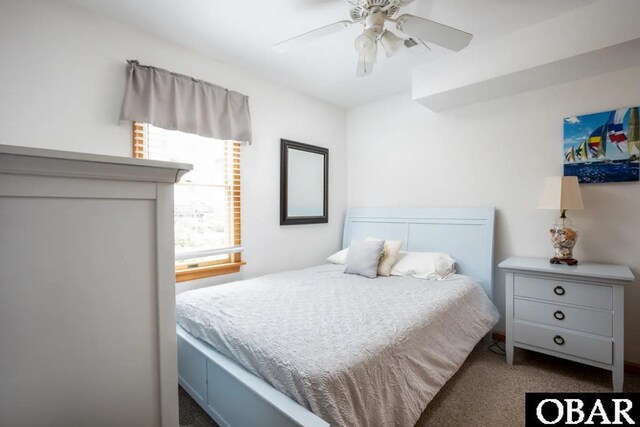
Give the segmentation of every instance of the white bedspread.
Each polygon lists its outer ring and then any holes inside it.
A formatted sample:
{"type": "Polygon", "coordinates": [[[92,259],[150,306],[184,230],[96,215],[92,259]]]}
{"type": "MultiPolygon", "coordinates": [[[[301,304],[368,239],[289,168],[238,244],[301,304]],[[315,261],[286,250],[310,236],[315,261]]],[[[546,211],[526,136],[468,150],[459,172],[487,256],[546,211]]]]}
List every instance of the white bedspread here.
{"type": "Polygon", "coordinates": [[[462,364],[475,345],[498,322],[499,314],[479,285],[465,276],[455,275],[450,279],[438,281],[400,277],[380,277],[372,279],[342,273],[343,266],[325,265],[304,270],[288,272],[186,292],[177,296],[177,322],[190,334],[208,343],[216,350],[234,360],[334,426],[413,426],[431,399],[462,364]]]}

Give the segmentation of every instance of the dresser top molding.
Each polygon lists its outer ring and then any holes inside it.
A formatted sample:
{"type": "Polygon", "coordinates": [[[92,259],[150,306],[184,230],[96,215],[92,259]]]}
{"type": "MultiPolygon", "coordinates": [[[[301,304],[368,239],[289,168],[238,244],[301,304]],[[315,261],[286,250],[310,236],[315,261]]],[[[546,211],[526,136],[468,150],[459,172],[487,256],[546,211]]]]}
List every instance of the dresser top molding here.
{"type": "Polygon", "coordinates": [[[194,168],[189,164],[95,154],[62,151],[29,147],[5,145],[0,144],[0,173],[59,176],[81,178],[108,179],[175,183],[186,173],[194,168]]]}
{"type": "Polygon", "coordinates": [[[551,264],[548,258],[511,257],[505,260],[498,265],[503,270],[514,272],[535,272],[553,275],[560,275],[569,278],[589,278],[607,280],[615,284],[623,284],[635,281],[635,278],[628,266],[622,265],[582,262],[574,266],[551,264]]]}

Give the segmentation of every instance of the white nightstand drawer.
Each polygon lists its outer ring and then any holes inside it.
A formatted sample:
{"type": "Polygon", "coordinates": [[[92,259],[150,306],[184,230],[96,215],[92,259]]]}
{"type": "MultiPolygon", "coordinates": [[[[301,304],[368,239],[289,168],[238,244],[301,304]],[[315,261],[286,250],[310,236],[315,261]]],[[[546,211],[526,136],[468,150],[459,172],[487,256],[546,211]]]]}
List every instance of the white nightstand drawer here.
{"type": "Polygon", "coordinates": [[[611,311],[603,311],[570,307],[536,301],[524,300],[515,298],[514,301],[514,318],[539,323],[590,333],[611,337],[613,332],[613,315],[611,311]]]}
{"type": "Polygon", "coordinates": [[[613,292],[611,286],[603,286],[569,282],[522,275],[515,275],[514,280],[514,295],[545,300],[560,303],[574,304],[584,306],[606,309],[612,309],[613,303],[613,292]]]}
{"type": "Polygon", "coordinates": [[[599,362],[607,364],[612,364],[612,339],[593,335],[589,336],[543,325],[535,325],[518,321],[514,321],[514,342],[519,343],[526,344],[599,362]]]}

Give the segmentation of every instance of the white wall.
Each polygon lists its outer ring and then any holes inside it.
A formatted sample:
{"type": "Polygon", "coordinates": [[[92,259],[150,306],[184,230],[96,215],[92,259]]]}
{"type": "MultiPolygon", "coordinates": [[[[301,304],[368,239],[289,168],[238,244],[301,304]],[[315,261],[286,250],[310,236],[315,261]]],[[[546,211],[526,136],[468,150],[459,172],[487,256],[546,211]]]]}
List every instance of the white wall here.
{"type": "MultiPolygon", "coordinates": [[[[348,207],[452,207],[493,206],[497,207],[496,263],[510,256],[553,256],[548,230],[558,213],[535,209],[544,177],[562,174],[563,117],[640,104],[639,67],[436,114],[411,101],[409,93],[350,109],[347,117],[348,207]]],[[[581,185],[585,207],[584,211],[570,211],[569,215],[580,233],[575,256],[583,260],[628,264],[640,279],[640,182],[630,183],[581,185]]],[[[640,363],[640,312],[636,309],[640,303],[640,287],[635,283],[627,287],[625,305],[626,359],[640,363]]],[[[496,269],[496,304],[504,312],[504,276],[496,269]]],[[[504,322],[496,328],[504,331],[504,322]]]]}
{"type": "Polygon", "coordinates": [[[640,57],[637,53],[640,34],[640,3],[636,0],[599,0],[549,18],[533,25],[520,28],[503,36],[476,43],[455,54],[446,56],[437,61],[427,62],[412,68],[412,97],[435,111],[443,111],[451,106],[456,107],[568,82],[581,78],[595,76],[633,66],[640,66],[640,57]],[[593,23],[599,23],[604,15],[612,15],[607,21],[609,31],[593,31],[593,23]],[[610,14],[610,10],[619,10],[625,13],[610,14]],[[474,72],[468,72],[471,64],[474,72]]]}
{"type": "Polygon", "coordinates": [[[53,1],[0,1],[0,143],[124,156],[131,156],[131,123],[117,123],[125,80],[125,60],[131,59],[212,82],[249,96],[253,123],[254,145],[243,149],[242,160],[243,243],[246,248],[244,258],[247,263],[240,274],[180,285],[179,289],[317,264],[339,248],[346,200],[345,177],[345,110],[252,76],[248,70],[230,66],[71,6],[53,1]],[[330,148],[330,205],[329,224],[280,227],[279,222],[279,151],[280,137],[330,148]]]}

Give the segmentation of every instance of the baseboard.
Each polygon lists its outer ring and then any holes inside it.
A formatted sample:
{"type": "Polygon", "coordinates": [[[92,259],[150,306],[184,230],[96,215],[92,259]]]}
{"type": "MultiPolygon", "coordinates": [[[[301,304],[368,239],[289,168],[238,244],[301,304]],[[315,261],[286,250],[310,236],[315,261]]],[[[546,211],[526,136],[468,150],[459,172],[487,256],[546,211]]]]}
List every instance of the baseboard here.
{"type": "MultiPolygon", "coordinates": [[[[629,361],[625,361],[624,365],[624,369],[626,373],[634,374],[636,375],[640,375],[640,363],[633,362],[629,361]]],[[[494,340],[499,341],[506,341],[506,333],[499,331],[494,331],[492,336],[494,340]]]]}
{"type": "Polygon", "coordinates": [[[640,375],[640,363],[633,362],[629,361],[625,361],[625,372],[637,375],[640,375]]]}

